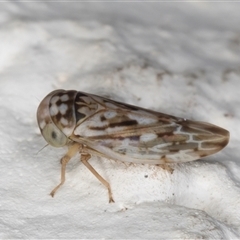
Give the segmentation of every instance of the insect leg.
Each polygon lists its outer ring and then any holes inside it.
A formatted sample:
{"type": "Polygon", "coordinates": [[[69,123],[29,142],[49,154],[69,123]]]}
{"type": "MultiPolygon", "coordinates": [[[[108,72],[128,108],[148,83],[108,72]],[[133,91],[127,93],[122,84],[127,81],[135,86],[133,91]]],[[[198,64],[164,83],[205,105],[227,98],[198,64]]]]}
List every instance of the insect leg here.
{"type": "Polygon", "coordinates": [[[108,190],[109,198],[109,203],[112,202],[114,202],[114,200],[112,196],[112,193],[110,185],[96,170],[92,167],[88,161],[91,157],[92,156],[88,153],[81,153],[81,160],[83,163],[94,175],[108,190]]]}
{"type": "Polygon", "coordinates": [[[79,151],[80,145],[77,143],[70,145],[67,153],[62,157],[60,161],[61,165],[61,180],[60,184],[55,187],[51,192],[50,194],[53,198],[58,189],[64,184],[65,180],[65,172],[67,163],[69,162],[72,157],[76,155],[79,151]]]}

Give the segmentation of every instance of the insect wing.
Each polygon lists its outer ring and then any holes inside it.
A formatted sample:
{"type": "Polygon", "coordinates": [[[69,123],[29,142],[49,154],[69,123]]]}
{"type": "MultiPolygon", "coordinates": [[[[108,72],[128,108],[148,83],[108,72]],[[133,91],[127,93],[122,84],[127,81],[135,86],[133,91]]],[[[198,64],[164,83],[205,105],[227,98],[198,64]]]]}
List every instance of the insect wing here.
{"type": "Polygon", "coordinates": [[[89,94],[80,94],[76,100],[75,110],[79,116],[77,119],[77,125],[71,138],[74,142],[79,142],[86,145],[93,150],[96,154],[117,160],[129,162],[140,163],[158,164],[184,162],[195,160],[200,158],[217,152],[227,145],[229,137],[229,131],[208,123],[198,122],[184,119],[121,103],[89,94]]]}

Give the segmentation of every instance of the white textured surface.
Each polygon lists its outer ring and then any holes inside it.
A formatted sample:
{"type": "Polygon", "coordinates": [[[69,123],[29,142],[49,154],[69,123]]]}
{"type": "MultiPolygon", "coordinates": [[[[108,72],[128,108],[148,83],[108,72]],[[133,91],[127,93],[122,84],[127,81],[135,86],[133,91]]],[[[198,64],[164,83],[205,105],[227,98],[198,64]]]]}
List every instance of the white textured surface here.
{"type": "Polygon", "coordinates": [[[240,238],[240,188],[239,130],[240,54],[240,5],[232,3],[147,3],[1,3],[0,16],[0,160],[0,238],[150,238],[204,238],[227,239],[240,238]],[[159,167],[143,165],[129,166],[105,159],[92,158],[91,162],[101,175],[110,182],[116,204],[108,204],[107,191],[75,157],[68,165],[66,182],[53,199],[48,194],[60,179],[60,167],[59,160],[66,150],[48,147],[36,154],[45,144],[38,130],[35,114],[39,103],[46,94],[57,88],[79,90],[107,96],[117,100],[179,116],[213,123],[229,130],[232,137],[227,148],[217,154],[199,161],[175,165],[173,175],[159,167]]]}

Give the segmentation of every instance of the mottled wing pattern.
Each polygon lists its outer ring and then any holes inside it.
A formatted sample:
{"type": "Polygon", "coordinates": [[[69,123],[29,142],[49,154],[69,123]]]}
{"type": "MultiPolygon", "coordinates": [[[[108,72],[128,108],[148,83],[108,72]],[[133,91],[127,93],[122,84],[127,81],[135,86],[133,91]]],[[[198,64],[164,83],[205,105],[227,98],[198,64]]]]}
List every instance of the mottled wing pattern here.
{"type": "Polygon", "coordinates": [[[226,130],[211,124],[183,119],[126,104],[117,102],[90,94],[78,92],[75,101],[76,126],[70,139],[83,144],[92,149],[101,156],[105,156],[117,160],[138,163],[148,163],[155,164],[185,162],[195,160],[214,153],[222,149],[228,142],[229,134],[226,130]]]}

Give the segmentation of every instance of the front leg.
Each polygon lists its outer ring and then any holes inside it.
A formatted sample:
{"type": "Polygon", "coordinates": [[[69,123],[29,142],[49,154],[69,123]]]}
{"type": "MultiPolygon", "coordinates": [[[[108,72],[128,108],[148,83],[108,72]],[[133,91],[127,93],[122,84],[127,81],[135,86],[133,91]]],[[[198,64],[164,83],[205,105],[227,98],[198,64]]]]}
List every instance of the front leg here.
{"type": "Polygon", "coordinates": [[[61,180],[60,184],[55,187],[51,192],[50,194],[53,198],[58,189],[64,184],[65,180],[65,172],[67,163],[69,162],[71,158],[75,156],[79,151],[79,149],[83,146],[80,144],[76,143],[69,145],[68,151],[60,161],[61,165],[61,180]]]}

